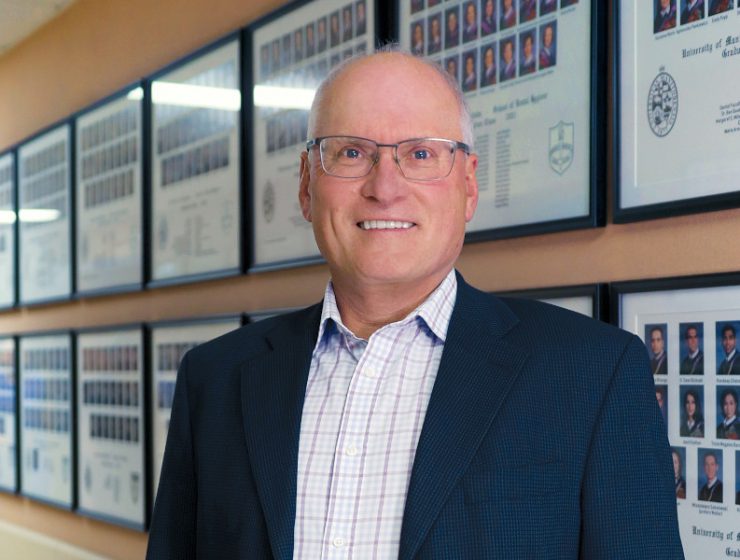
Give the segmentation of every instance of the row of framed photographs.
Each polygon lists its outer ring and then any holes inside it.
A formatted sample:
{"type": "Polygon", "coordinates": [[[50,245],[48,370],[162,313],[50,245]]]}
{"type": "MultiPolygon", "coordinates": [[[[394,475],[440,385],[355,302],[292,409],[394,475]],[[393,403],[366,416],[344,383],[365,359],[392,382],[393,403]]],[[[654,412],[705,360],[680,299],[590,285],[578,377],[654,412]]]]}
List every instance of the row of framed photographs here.
{"type": "MultiPolygon", "coordinates": [[[[243,325],[246,315],[228,316],[115,327],[0,336],[0,489],[21,494],[96,518],[145,530],[159,478],[179,362],[188,349],[243,325]]],[[[678,366],[681,357],[720,345],[723,359],[732,360],[739,350],[725,341],[725,326],[716,330],[701,327],[702,338],[694,345],[689,334],[700,325],[735,325],[740,315],[740,274],[717,275],[564,287],[501,293],[510,296],[533,298],[621,326],[643,338],[653,361],[667,355],[667,370],[655,372],[656,394],[672,444],[692,448],[704,446],[740,447],[740,423],[736,416],[740,377],[720,369],[715,373],[711,355],[707,359],[707,370],[684,376],[678,366]],[[684,427],[698,421],[704,404],[707,418],[718,416],[717,440],[709,430],[686,432],[684,427]],[[665,340],[661,346],[651,336],[658,325],[665,340]],[[694,394],[694,403],[682,406],[694,394]]],[[[281,311],[250,314],[248,320],[257,321],[281,311]]]]}
{"type": "MultiPolygon", "coordinates": [[[[466,234],[467,242],[605,225],[607,56],[606,41],[608,5],[599,1],[499,0],[345,0],[296,1],[52,126],[0,154],[0,309],[318,262],[322,258],[296,202],[298,159],[307,130],[308,112],[317,83],[346,58],[372,50],[379,41],[391,38],[439,63],[462,84],[473,118],[479,165],[480,202],[466,234]]],[[[740,100],[731,85],[740,78],[731,68],[740,61],[733,33],[740,11],[728,10],[679,24],[654,26],[664,7],[676,9],[676,0],[614,4],[615,194],[615,222],[724,208],[740,204],[736,151],[740,144],[740,100]],[[686,35],[703,48],[681,50],[675,46],[686,35]]]]}

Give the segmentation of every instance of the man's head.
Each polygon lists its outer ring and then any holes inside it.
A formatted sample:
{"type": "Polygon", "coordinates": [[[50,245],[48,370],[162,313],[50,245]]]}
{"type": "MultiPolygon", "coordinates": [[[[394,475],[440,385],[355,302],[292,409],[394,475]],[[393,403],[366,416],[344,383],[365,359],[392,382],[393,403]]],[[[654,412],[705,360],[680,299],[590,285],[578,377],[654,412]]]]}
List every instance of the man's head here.
{"type": "Polygon", "coordinates": [[[708,452],[704,458],[704,472],[708,480],[712,480],[716,478],[718,474],[719,467],[716,456],[714,452],[708,452]]]}
{"type": "Polygon", "coordinates": [[[494,54],[493,47],[490,46],[485,49],[484,55],[484,62],[486,70],[494,66],[494,54]]]}
{"type": "Polygon", "coordinates": [[[544,28],[543,35],[543,44],[547,49],[552,45],[553,41],[553,28],[551,23],[544,28]]]}
{"type": "Polygon", "coordinates": [[[660,0],[660,6],[662,11],[664,11],[668,8],[670,4],[670,0],[660,0]]]}
{"type": "Polygon", "coordinates": [[[472,54],[468,54],[465,58],[465,72],[466,76],[474,75],[475,70],[475,62],[474,58],[472,54]]]}
{"type": "Polygon", "coordinates": [[[697,415],[698,407],[698,395],[696,391],[692,390],[688,390],[685,395],[684,400],[684,405],[686,413],[688,417],[693,418],[697,415]]]}
{"type": "MultiPolygon", "coordinates": [[[[449,175],[432,180],[422,181],[405,178],[391,147],[379,147],[375,162],[366,175],[358,178],[344,178],[328,174],[317,145],[302,154],[299,199],[304,217],[312,223],[318,245],[330,268],[335,285],[340,282],[357,286],[399,286],[419,285],[419,289],[434,288],[450,270],[462,247],[466,222],[472,218],[477,203],[476,156],[457,148],[438,155],[430,153],[422,143],[407,154],[404,166],[428,165],[440,158],[450,163],[449,175]]],[[[438,66],[402,52],[384,52],[349,60],[329,76],[316,93],[308,128],[309,137],[351,136],[369,139],[381,144],[393,144],[413,138],[438,138],[468,143],[472,142],[472,128],[463,97],[453,80],[438,66]]],[[[356,163],[366,155],[349,146],[331,153],[356,163]]]]}
{"type": "Polygon", "coordinates": [[[673,461],[674,473],[675,478],[679,478],[681,471],[681,460],[680,456],[678,452],[672,449],[672,457],[673,461]]]}
{"type": "Polygon", "coordinates": [[[503,0],[503,7],[506,12],[512,8],[513,0],[503,0]]]}
{"type": "Polygon", "coordinates": [[[688,350],[692,354],[698,350],[699,342],[698,335],[698,331],[697,327],[693,325],[689,325],[685,332],[685,338],[688,350]]]}
{"type": "Polygon", "coordinates": [[[486,18],[491,19],[489,18],[493,17],[494,11],[494,0],[486,0],[484,11],[486,18]]]}
{"type": "Polygon", "coordinates": [[[507,65],[510,64],[513,58],[513,43],[512,39],[504,42],[503,47],[503,57],[504,61],[507,65]]]}
{"type": "Polygon", "coordinates": [[[662,388],[656,387],[655,393],[656,397],[656,400],[660,409],[663,410],[664,406],[664,391],[662,388]]]}
{"type": "Polygon", "coordinates": [[[663,330],[659,327],[653,327],[650,332],[650,341],[651,351],[655,357],[663,353],[664,347],[663,330]]]}
{"type": "Polygon", "coordinates": [[[524,39],[523,50],[525,59],[529,59],[532,55],[533,47],[533,39],[531,34],[527,34],[524,39]]]}
{"type": "Polygon", "coordinates": [[[725,325],[722,329],[722,346],[726,354],[730,354],[734,350],[736,346],[736,331],[733,325],[725,325]]]}
{"type": "Polygon", "coordinates": [[[727,389],[722,393],[721,400],[723,413],[726,419],[729,419],[736,415],[737,411],[737,393],[732,389],[727,389]]]}
{"type": "Polygon", "coordinates": [[[430,23],[431,29],[431,36],[436,39],[440,37],[440,21],[438,17],[435,17],[430,20],[432,22],[430,23]]]}
{"type": "Polygon", "coordinates": [[[474,2],[469,2],[466,7],[466,22],[468,26],[474,25],[476,20],[476,10],[474,2]]]}
{"type": "Polygon", "coordinates": [[[447,20],[448,28],[450,32],[454,32],[457,28],[457,15],[456,11],[452,11],[448,13],[447,20]]]}

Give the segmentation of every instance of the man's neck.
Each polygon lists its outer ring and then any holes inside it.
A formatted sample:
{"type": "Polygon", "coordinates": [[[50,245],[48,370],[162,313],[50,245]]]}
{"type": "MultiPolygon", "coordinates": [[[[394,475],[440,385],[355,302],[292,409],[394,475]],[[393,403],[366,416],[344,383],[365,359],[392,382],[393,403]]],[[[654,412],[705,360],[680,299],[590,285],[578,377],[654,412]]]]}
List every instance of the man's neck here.
{"type": "Polygon", "coordinates": [[[356,283],[345,282],[333,275],[332,282],[337,304],[343,322],[358,338],[367,339],[377,330],[388,324],[401,320],[428,298],[444,279],[448,273],[444,273],[440,277],[435,276],[413,284],[406,283],[388,284],[382,283],[360,286],[356,283]]]}

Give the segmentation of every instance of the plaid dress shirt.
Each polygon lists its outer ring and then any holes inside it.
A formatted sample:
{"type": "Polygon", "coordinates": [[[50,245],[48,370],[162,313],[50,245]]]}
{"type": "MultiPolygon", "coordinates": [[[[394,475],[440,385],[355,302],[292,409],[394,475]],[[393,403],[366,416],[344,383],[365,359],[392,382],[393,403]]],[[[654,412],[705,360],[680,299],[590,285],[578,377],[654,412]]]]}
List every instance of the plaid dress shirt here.
{"type": "Polygon", "coordinates": [[[452,270],[433,293],[416,309],[402,320],[385,326],[373,333],[367,341],[358,338],[342,324],[331,283],[327,285],[317,343],[312,356],[303,409],[299,444],[294,551],[294,559],[397,558],[406,496],[417,444],[440,361],[457,290],[455,274],[452,270]]]}

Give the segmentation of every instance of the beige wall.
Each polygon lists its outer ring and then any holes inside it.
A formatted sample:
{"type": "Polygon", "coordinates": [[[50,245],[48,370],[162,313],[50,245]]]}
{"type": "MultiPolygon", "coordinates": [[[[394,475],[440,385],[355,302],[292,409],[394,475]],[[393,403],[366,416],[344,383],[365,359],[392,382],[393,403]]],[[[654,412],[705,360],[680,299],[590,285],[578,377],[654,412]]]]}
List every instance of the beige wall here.
{"type": "MultiPolygon", "coordinates": [[[[217,38],[244,25],[284,3],[278,0],[79,0],[67,12],[0,59],[0,151],[45,126],[76,111],[217,38]]],[[[740,252],[736,251],[740,209],[720,212],[572,232],[469,245],[464,250],[458,266],[470,282],[489,291],[740,270],[740,252]]],[[[324,266],[297,269],[161,289],[131,295],[106,297],[0,313],[0,333],[20,333],[42,329],[91,326],[293,306],[310,303],[320,297],[328,274],[324,266]]],[[[0,520],[41,532],[93,552],[116,558],[141,558],[146,544],[145,535],[90,520],[18,497],[0,495],[0,520]]]]}

